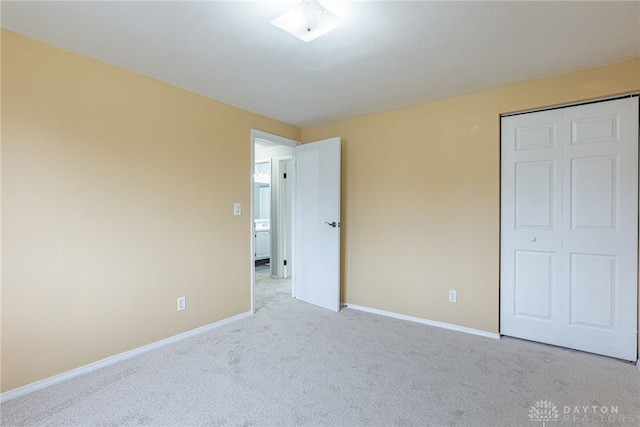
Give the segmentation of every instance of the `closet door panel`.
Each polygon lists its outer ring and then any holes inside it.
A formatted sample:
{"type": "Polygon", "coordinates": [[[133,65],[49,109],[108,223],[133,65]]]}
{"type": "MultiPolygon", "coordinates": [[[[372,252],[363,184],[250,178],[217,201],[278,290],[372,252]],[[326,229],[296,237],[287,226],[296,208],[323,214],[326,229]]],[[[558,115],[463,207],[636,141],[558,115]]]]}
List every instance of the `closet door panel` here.
{"type": "Polygon", "coordinates": [[[501,169],[501,333],[513,336],[629,360],[637,360],[638,224],[638,98],[634,97],[502,118],[501,169]]]}
{"type": "Polygon", "coordinates": [[[560,111],[546,111],[537,113],[503,118],[502,122],[501,253],[501,333],[508,335],[557,345],[561,345],[561,297],[560,293],[561,267],[561,241],[562,187],[561,183],[562,147],[562,115],[560,111]]]}
{"type": "Polygon", "coordinates": [[[638,97],[615,100],[564,109],[563,126],[563,191],[564,205],[562,234],[563,246],[563,345],[582,350],[636,361],[637,298],[638,150],[638,97]]]}

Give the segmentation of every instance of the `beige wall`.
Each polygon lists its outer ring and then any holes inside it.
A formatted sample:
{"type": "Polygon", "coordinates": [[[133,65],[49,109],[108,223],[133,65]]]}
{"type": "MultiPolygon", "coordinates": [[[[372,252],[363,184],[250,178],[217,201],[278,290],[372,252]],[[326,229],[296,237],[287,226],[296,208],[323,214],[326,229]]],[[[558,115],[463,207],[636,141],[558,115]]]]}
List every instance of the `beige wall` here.
{"type": "Polygon", "coordinates": [[[308,142],[335,136],[343,137],[342,191],[343,257],[343,299],[350,303],[478,329],[495,333],[499,332],[499,264],[500,114],[616,95],[640,90],[640,59],[635,59],[605,66],[470,94],[412,107],[340,121],[303,129],[303,141],[308,142]],[[447,302],[449,289],[457,289],[458,303],[452,304],[447,302]]]}
{"type": "Polygon", "coordinates": [[[2,391],[7,390],[249,310],[250,306],[250,128],[300,140],[300,129],[258,116],[168,85],[3,31],[2,45],[2,391]],[[176,313],[176,297],[187,297],[187,311],[176,313]],[[243,216],[233,217],[233,202],[243,202],[243,216]]]}
{"type": "Polygon", "coordinates": [[[168,85],[2,31],[2,391],[7,390],[249,310],[250,217],[250,127],[306,142],[337,135],[343,136],[343,299],[352,303],[494,332],[498,332],[499,213],[499,114],[640,90],[640,63],[638,59],[421,105],[300,130],[187,92],[168,85]],[[176,297],[187,296],[187,311],[176,313],[176,297]],[[457,289],[459,303],[447,304],[447,289],[457,289]],[[232,202],[243,202],[243,216],[232,217],[232,202]]]}

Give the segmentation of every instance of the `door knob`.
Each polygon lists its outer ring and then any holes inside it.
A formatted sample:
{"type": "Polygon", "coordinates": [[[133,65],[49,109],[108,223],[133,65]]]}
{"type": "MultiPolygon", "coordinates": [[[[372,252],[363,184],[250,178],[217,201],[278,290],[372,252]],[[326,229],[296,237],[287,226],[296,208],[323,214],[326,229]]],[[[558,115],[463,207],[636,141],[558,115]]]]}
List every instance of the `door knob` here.
{"type": "Polygon", "coordinates": [[[531,237],[530,240],[532,242],[536,242],[537,238],[536,240],[536,237],[531,237]]]}
{"type": "Polygon", "coordinates": [[[340,225],[340,223],[337,223],[334,221],[330,223],[328,222],[326,222],[324,223],[334,228],[337,226],[338,228],[340,225]]]}

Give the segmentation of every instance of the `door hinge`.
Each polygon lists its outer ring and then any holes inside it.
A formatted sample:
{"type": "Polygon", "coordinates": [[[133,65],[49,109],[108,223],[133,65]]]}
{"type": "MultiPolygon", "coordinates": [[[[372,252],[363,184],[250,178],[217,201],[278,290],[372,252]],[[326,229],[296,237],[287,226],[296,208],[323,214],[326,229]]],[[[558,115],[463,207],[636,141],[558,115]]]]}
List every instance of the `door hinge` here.
{"type": "Polygon", "coordinates": [[[287,173],[284,173],[283,176],[284,179],[287,179],[287,173]]]}
{"type": "Polygon", "coordinates": [[[284,260],[283,262],[285,267],[287,264],[287,260],[284,260]]]}

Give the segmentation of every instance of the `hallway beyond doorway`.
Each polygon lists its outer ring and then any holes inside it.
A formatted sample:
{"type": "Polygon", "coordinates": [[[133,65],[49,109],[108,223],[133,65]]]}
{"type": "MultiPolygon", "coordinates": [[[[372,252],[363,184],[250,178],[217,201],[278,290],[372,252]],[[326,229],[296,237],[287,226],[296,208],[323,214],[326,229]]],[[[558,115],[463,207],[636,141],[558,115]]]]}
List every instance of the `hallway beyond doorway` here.
{"type": "Polygon", "coordinates": [[[256,312],[265,307],[270,305],[282,303],[291,298],[291,294],[292,278],[271,278],[270,269],[268,266],[257,266],[255,272],[255,286],[254,290],[255,302],[255,308],[256,312]]]}

